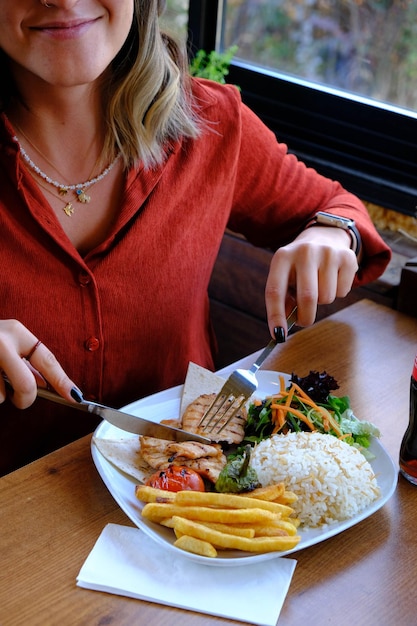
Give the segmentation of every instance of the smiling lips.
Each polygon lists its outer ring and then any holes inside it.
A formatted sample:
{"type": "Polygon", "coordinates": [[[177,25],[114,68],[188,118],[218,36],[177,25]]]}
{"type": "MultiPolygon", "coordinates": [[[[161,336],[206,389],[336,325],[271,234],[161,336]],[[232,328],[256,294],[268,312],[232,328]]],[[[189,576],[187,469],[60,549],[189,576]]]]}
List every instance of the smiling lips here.
{"type": "Polygon", "coordinates": [[[82,35],[92,27],[97,22],[98,18],[91,19],[87,19],[72,21],[47,23],[47,24],[34,27],[31,29],[58,39],[69,39],[76,38],[82,35]]]}

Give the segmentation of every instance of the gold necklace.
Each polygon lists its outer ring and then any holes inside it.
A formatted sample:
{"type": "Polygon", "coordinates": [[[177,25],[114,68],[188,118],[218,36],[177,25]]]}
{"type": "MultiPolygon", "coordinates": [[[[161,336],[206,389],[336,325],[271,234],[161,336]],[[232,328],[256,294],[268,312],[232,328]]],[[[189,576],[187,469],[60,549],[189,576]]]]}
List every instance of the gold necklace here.
{"type": "MultiPolygon", "coordinates": [[[[120,151],[115,158],[100,174],[93,178],[91,177],[97,165],[99,158],[96,161],[91,172],[88,180],[82,183],[68,184],[59,182],[54,180],[45,173],[34,163],[21,144],[17,136],[13,136],[18,145],[23,159],[30,168],[36,174],[50,185],[58,189],[59,196],[65,196],[69,191],[73,191],[77,201],[84,204],[90,202],[91,198],[85,191],[101,180],[111,171],[120,157],[120,151]]],[[[56,167],[31,141],[17,124],[14,125],[29,143],[45,160],[52,167],[61,175],[62,175],[56,167]]],[[[71,217],[74,212],[73,202],[69,201],[65,203],[63,210],[68,217],[71,217]]],[[[51,193],[44,185],[41,185],[43,188],[51,193]]],[[[55,194],[51,194],[57,197],[55,194]]]]}
{"type": "MultiPolygon", "coordinates": [[[[41,152],[39,148],[37,148],[21,128],[16,123],[15,125],[18,130],[25,138],[30,145],[43,157],[46,162],[62,176],[63,175],[56,167],[48,158],[48,157],[41,152]]],[[[74,211],[74,207],[71,201],[64,202],[63,212],[69,217],[73,216],[74,211]]],[[[45,185],[39,181],[37,181],[39,186],[40,186],[51,195],[57,199],[62,200],[62,196],[66,195],[60,191],[58,195],[54,193],[45,185]]],[[[92,199],[85,194],[83,196],[79,195],[77,198],[79,202],[88,202],[92,199]]],[[[95,169],[99,159],[98,157],[90,173],[89,177],[90,179],[95,169]]],[[[92,144],[88,150],[87,153],[90,151],[92,144]]]]}
{"type": "MultiPolygon", "coordinates": [[[[69,217],[73,215],[75,209],[73,203],[69,200],[70,201],[64,202],[63,212],[69,217]]],[[[56,194],[49,188],[41,182],[37,180],[37,184],[41,187],[47,192],[54,197],[62,201],[62,194],[56,194]]]]}

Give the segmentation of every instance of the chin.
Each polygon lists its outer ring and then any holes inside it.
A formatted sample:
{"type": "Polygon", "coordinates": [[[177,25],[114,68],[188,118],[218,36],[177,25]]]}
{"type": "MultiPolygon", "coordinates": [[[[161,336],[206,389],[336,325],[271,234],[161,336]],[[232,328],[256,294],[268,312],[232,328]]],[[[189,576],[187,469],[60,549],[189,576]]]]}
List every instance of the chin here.
{"type": "Polygon", "coordinates": [[[62,69],[58,72],[45,73],[43,80],[52,87],[58,87],[67,88],[76,87],[84,85],[94,85],[103,75],[106,71],[106,67],[94,67],[90,68],[80,65],[81,66],[62,69]]]}

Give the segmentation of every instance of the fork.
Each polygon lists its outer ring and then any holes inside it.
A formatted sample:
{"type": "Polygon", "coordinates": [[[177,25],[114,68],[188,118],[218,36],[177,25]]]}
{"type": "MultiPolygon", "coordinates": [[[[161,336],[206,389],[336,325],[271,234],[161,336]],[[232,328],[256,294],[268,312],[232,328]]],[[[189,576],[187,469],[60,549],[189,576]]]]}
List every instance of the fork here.
{"type": "MultiPolygon", "coordinates": [[[[218,394],[204,414],[199,424],[199,428],[206,433],[212,433],[214,430],[218,435],[223,430],[257,389],[258,385],[256,374],[262,364],[273,349],[277,345],[277,341],[271,339],[252,366],[248,370],[240,369],[235,370],[229,377],[218,394]]],[[[288,333],[295,324],[297,319],[297,307],[295,306],[287,318],[288,333]]]]}

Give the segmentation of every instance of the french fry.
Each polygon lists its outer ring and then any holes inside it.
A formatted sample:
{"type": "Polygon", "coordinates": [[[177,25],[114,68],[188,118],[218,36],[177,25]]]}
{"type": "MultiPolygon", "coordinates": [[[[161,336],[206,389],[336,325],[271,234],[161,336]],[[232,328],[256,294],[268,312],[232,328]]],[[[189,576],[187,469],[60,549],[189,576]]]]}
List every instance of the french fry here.
{"type": "MultiPolygon", "coordinates": [[[[247,493],[243,496],[238,496],[239,498],[244,497],[275,502],[281,504],[288,505],[297,500],[297,496],[293,492],[283,489],[283,483],[278,483],[280,484],[259,488],[247,493]]],[[[157,502],[171,502],[177,500],[177,493],[159,489],[153,487],[142,485],[138,485],[135,489],[135,496],[141,501],[146,503],[157,502]]],[[[226,502],[232,494],[215,494],[223,497],[226,496],[226,502]]]]}
{"type": "Polygon", "coordinates": [[[243,537],[249,538],[253,538],[255,535],[255,528],[251,527],[245,527],[236,525],[228,524],[224,524],[212,522],[198,522],[209,528],[228,534],[232,534],[243,537]]]}
{"type": "Polygon", "coordinates": [[[285,487],[284,483],[278,483],[270,486],[262,487],[257,488],[250,492],[245,492],[245,497],[254,498],[270,501],[280,501],[279,498],[283,497],[285,492],[285,487]]]}
{"type": "Polygon", "coordinates": [[[295,493],[285,490],[284,483],[257,489],[249,494],[242,495],[223,493],[183,491],[174,493],[146,486],[138,486],[135,491],[136,495],[145,505],[142,510],[142,515],[151,521],[173,529],[176,536],[175,546],[186,551],[211,558],[217,557],[217,548],[226,550],[233,549],[254,552],[284,551],[295,547],[301,538],[297,535],[299,519],[291,517],[293,510],[288,504],[296,499],[295,493]]]}
{"type": "Polygon", "coordinates": [[[291,549],[296,546],[300,539],[299,536],[260,537],[250,538],[241,537],[234,535],[223,533],[207,527],[195,521],[177,516],[174,516],[174,533],[181,535],[189,535],[212,544],[217,548],[243,550],[243,551],[263,553],[273,551],[283,551],[291,549]]]}
{"type": "Polygon", "coordinates": [[[174,524],[172,516],[167,518],[159,520],[159,524],[165,527],[172,528],[174,528],[174,524]]]}
{"type": "Polygon", "coordinates": [[[187,535],[183,535],[174,542],[175,546],[183,550],[203,556],[214,558],[217,556],[217,551],[212,544],[197,538],[187,535]]]}
{"type": "Polygon", "coordinates": [[[148,503],[153,502],[169,502],[174,501],[176,496],[175,492],[172,492],[144,485],[138,485],[135,489],[135,495],[140,501],[148,503]]]}
{"type": "Polygon", "coordinates": [[[294,492],[285,490],[283,495],[275,500],[278,502],[283,504],[290,505],[294,502],[298,500],[298,497],[294,492]]]}
{"type": "Polygon", "coordinates": [[[254,537],[267,537],[292,536],[296,535],[296,531],[291,534],[280,528],[275,526],[258,526],[260,527],[255,527],[254,532],[254,537]]]}
{"type": "Polygon", "coordinates": [[[275,520],[278,515],[269,511],[258,508],[242,509],[219,509],[202,506],[183,506],[173,503],[147,503],[142,510],[142,515],[151,521],[157,522],[168,517],[179,516],[189,519],[193,519],[203,521],[225,523],[245,523],[249,524],[262,522],[266,524],[275,520]]]}
{"type": "Polygon", "coordinates": [[[297,534],[298,524],[293,524],[293,518],[289,518],[285,520],[278,520],[272,524],[264,525],[255,525],[251,526],[255,532],[255,536],[265,535],[266,536],[272,536],[278,531],[283,532],[289,536],[293,536],[297,534]]]}
{"type": "Polygon", "coordinates": [[[241,495],[223,493],[188,491],[181,491],[176,493],[175,503],[188,506],[195,505],[209,507],[227,507],[239,509],[246,509],[255,508],[264,509],[275,514],[279,514],[283,517],[288,517],[293,511],[292,507],[275,502],[271,502],[264,500],[252,498],[241,495]]]}
{"type": "MultiPolygon", "coordinates": [[[[198,522],[208,527],[225,533],[234,534],[244,537],[251,538],[255,536],[255,529],[251,527],[247,527],[235,525],[224,524],[212,522],[198,522]]],[[[172,517],[164,519],[159,522],[160,525],[170,528],[174,529],[174,522],[172,517]]],[[[296,532],[294,527],[294,529],[294,535],[296,532]]]]}

